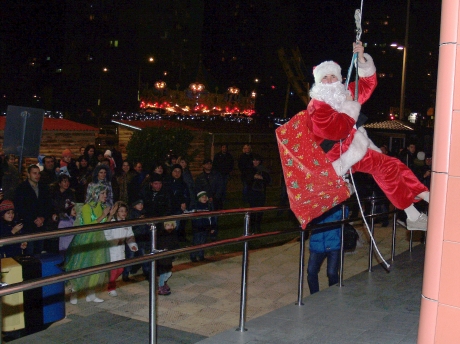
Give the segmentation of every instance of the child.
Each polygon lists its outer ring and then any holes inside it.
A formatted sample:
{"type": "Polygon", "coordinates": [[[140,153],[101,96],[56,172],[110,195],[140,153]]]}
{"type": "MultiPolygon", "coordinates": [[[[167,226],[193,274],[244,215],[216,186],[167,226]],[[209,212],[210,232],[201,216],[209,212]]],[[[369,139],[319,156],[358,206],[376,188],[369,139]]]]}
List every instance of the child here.
{"type": "MultiPolygon", "coordinates": [[[[176,221],[164,222],[163,226],[158,226],[157,237],[157,249],[175,249],[178,245],[178,240],[177,235],[175,232],[176,225],[176,221]]],[[[172,267],[173,257],[157,260],[157,266],[158,284],[159,288],[158,291],[158,295],[162,295],[166,296],[171,294],[170,288],[167,284],[167,280],[171,277],[172,273],[172,267]]]]}
{"type": "MultiPolygon", "coordinates": [[[[120,227],[115,229],[104,230],[105,237],[109,244],[110,261],[112,262],[125,259],[125,240],[132,252],[138,251],[138,247],[135,241],[134,235],[131,227],[120,227]]],[[[116,280],[123,273],[123,268],[119,268],[110,271],[108,290],[108,295],[115,297],[117,296],[116,287],[116,280]]],[[[127,219],[128,213],[128,207],[124,202],[119,201],[115,203],[114,207],[116,207],[116,213],[115,218],[111,221],[123,221],[127,219]]]]}
{"type": "MultiPolygon", "coordinates": [[[[126,258],[131,258],[135,256],[143,256],[145,253],[150,251],[151,242],[150,225],[137,225],[132,228],[138,248],[138,252],[133,252],[130,250],[125,249],[126,258]]],[[[140,199],[134,202],[133,202],[131,210],[129,215],[129,219],[139,219],[145,217],[144,212],[145,214],[143,201],[144,200],[140,199]]],[[[125,267],[122,276],[122,280],[125,282],[131,282],[135,280],[128,277],[130,273],[134,274],[139,268],[138,264],[137,266],[131,266],[125,267]]],[[[150,263],[142,263],[143,274],[147,280],[149,276],[150,267],[150,263]]]]}
{"type": "MultiPolygon", "coordinates": [[[[6,237],[18,234],[21,234],[21,230],[23,227],[23,223],[17,223],[14,219],[15,214],[14,211],[14,205],[12,201],[8,200],[4,200],[0,205],[0,214],[1,218],[0,223],[0,237],[6,237]]],[[[22,243],[13,244],[0,247],[0,252],[1,258],[8,257],[12,257],[22,255],[22,250],[26,248],[27,244],[26,241],[22,243]]]]}
{"type": "MultiPolygon", "coordinates": [[[[206,243],[208,232],[213,233],[216,228],[216,217],[203,217],[205,218],[192,219],[193,245],[198,245],[206,243]]],[[[208,197],[205,191],[202,191],[197,194],[198,203],[197,201],[196,212],[208,211],[210,210],[210,206],[208,201],[208,197]]],[[[193,252],[189,255],[192,262],[203,261],[204,259],[204,251],[202,250],[197,252],[193,252]]]]}
{"type": "MultiPolygon", "coordinates": [[[[58,229],[65,228],[73,227],[76,217],[76,203],[69,201],[65,203],[65,208],[64,212],[60,214],[60,220],[58,225],[58,229]]],[[[65,252],[73,239],[74,235],[70,235],[64,236],[59,237],[59,252],[65,256],[65,252]]]]}

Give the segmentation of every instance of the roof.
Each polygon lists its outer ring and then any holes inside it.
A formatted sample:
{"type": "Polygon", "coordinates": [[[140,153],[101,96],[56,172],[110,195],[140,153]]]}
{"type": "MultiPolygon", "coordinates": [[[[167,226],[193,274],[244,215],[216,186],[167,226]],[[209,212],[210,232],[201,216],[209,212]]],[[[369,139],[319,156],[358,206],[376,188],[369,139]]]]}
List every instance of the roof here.
{"type": "Polygon", "coordinates": [[[182,128],[194,131],[197,131],[198,129],[191,126],[186,125],[182,123],[167,120],[163,120],[157,119],[159,120],[144,120],[146,121],[139,120],[135,120],[131,121],[127,120],[112,120],[112,124],[113,123],[131,128],[131,129],[140,130],[147,128],[155,128],[164,127],[168,129],[175,128],[182,128]]]}
{"type": "MultiPolygon", "coordinates": [[[[98,131],[98,128],[72,121],[64,119],[48,118],[44,118],[42,130],[45,131],[98,131]]],[[[6,116],[0,116],[0,130],[4,130],[6,123],[6,116]]]]}
{"type": "Polygon", "coordinates": [[[377,122],[366,124],[363,126],[367,129],[374,129],[389,130],[410,131],[414,131],[414,128],[398,120],[385,120],[387,121],[377,122]]]}

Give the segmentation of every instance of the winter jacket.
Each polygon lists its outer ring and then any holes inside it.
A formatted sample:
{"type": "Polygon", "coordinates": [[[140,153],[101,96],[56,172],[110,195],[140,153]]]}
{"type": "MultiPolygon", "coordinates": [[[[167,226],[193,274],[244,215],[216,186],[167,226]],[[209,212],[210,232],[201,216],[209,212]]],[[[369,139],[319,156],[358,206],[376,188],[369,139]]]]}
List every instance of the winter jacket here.
{"type": "Polygon", "coordinates": [[[213,201],[222,199],[224,188],[223,180],[221,174],[216,171],[212,171],[209,173],[203,172],[196,177],[195,182],[195,195],[202,191],[206,191],[208,197],[213,199],[213,201]]]}
{"type": "MultiPolygon", "coordinates": [[[[310,243],[309,247],[311,252],[318,253],[323,253],[331,251],[340,250],[341,244],[341,226],[332,229],[328,228],[313,230],[310,239],[310,243]]],[[[312,221],[312,224],[319,224],[339,221],[342,220],[342,206],[340,205],[333,208],[319,217],[312,221]]],[[[345,217],[349,216],[348,215],[348,209],[346,209],[345,217]]]]}

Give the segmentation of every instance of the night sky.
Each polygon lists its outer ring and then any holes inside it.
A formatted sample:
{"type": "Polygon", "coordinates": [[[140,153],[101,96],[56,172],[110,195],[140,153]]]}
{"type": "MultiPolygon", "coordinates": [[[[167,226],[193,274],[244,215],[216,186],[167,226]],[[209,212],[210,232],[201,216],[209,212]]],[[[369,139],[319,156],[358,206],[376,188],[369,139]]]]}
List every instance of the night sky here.
{"type": "MultiPolygon", "coordinates": [[[[313,66],[327,59],[335,60],[342,65],[342,75],[345,76],[351,59],[351,45],[355,37],[354,11],[361,6],[361,1],[340,0],[332,1],[323,0],[291,1],[278,0],[216,1],[204,0],[203,33],[201,39],[201,57],[207,83],[211,92],[218,88],[221,92],[231,85],[239,87],[244,94],[257,89],[257,110],[263,115],[273,114],[278,117],[283,114],[288,82],[277,54],[279,47],[288,50],[298,47],[303,59],[303,71],[307,81],[312,82],[311,70],[313,66]],[[257,84],[253,82],[256,77],[261,81],[257,84]]],[[[44,86],[50,77],[49,71],[56,67],[52,62],[42,62],[42,66],[32,77],[24,72],[24,66],[31,63],[30,56],[60,56],[63,60],[62,43],[70,32],[65,32],[65,13],[70,3],[56,0],[20,2],[9,0],[2,3],[0,42],[1,48],[0,92],[6,96],[1,104],[4,108],[12,99],[27,105],[21,95],[30,93],[32,89],[46,92],[50,89],[44,86]]],[[[414,111],[426,112],[427,108],[434,105],[441,5],[441,0],[411,0],[406,96],[406,107],[414,111]]],[[[385,27],[369,26],[369,32],[362,35],[362,41],[370,44],[374,42],[390,44],[392,40],[404,43],[406,2],[398,0],[365,0],[363,11],[363,22],[368,20],[374,23],[386,17],[391,25],[385,27]]],[[[372,115],[388,112],[389,106],[399,106],[401,79],[402,54],[393,51],[383,56],[379,47],[370,46],[366,51],[373,56],[378,72],[386,72],[391,78],[381,79],[374,95],[363,109],[372,115]]],[[[295,94],[289,96],[288,117],[306,107],[295,94]]],[[[135,13],[130,1],[105,1],[120,9],[122,5],[135,13]]],[[[132,73],[131,81],[126,80],[125,87],[137,88],[137,73],[132,73]]],[[[124,110],[135,110],[132,100],[124,102],[117,97],[124,110]]],[[[191,0],[180,5],[193,6],[197,1],[191,0]]],[[[115,29],[121,32],[129,29],[121,25],[115,29]]],[[[131,100],[137,89],[133,89],[129,96],[131,100]]],[[[133,42],[140,38],[134,35],[133,42]]],[[[60,90],[54,87],[55,95],[60,90]]]]}
{"type": "MultiPolygon", "coordinates": [[[[265,105],[262,112],[282,113],[285,101],[287,80],[276,52],[281,47],[288,51],[292,48],[299,47],[305,66],[304,74],[309,82],[313,81],[311,74],[312,67],[325,60],[333,60],[342,65],[342,75],[345,76],[352,56],[351,45],[355,38],[354,11],[361,6],[361,1],[326,1],[311,0],[302,2],[290,1],[255,1],[241,2],[239,14],[243,20],[231,23],[230,8],[234,8],[234,1],[210,1],[207,5],[204,39],[206,65],[216,78],[231,80],[244,88],[250,88],[253,77],[258,76],[261,80],[259,92],[265,105]],[[223,63],[214,58],[221,51],[230,51],[239,56],[243,56],[238,63],[223,63]]],[[[407,70],[406,107],[416,111],[424,111],[435,103],[432,95],[435,87],[439,34],[441,0],[412,0],[410,13],[409,44],[407,70]],[[419,71],[433,70],[431,81],[425,80],[419,71]],[[426,57],[429,50],[434,52],[430,58],[426,57]]],[[[369,33],[363,33],[361,38],[364,43],[390,43],[394,40],[404,44],[405,23],[407,2],[395,0],[366,0],[363,7],[363,23],[367,20],[374,22],[388,17],[391,28],[370,27],[369,33]]],[[[390,106],[399,106],[402,62],[402,54],[393,53],[382,56],[379,49],[370,47],[365,50],[373,56],[378,71],[394,72],[391,80],[382,80],[373,97],[364,108],[372,114],[383,111],[388,112],[390,106]]],[[[304,104],[295,95],[290,98],[288,111],[290,115],[303,108],[304,104]]]]}

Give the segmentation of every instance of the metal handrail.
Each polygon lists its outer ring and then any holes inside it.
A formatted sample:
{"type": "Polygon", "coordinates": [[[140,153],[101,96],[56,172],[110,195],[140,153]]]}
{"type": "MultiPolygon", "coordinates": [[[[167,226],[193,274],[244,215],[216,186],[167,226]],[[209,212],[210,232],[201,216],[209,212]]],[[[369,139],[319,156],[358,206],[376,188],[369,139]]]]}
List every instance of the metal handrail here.
{"type": "MultiPolygon", "coordinates": [[[[150,276],[151,281],[155,281],[155,261],[161,259],[206,249],[240,243],[244,243],[242,267],[241,297],[240,304],[240,323],[237,330],[245,332],[247,274],[249,250],[248,242],[258,239],[301,232],[299,266],[298,305],[302,305],[303,276],[305,248],[305,232],[313,230],[328,230],[342,226],[346,223],[363,219],[359,217],[334,222],[307,226],[306,230],[301,230],[299,227],[285,230],[265,233],[253,234],[249,233],[249,214],[256,212],[276,211],[290,209],[286,207],[272,207],[245,208],[215,211],[190,213],[185,214],[123,221],[123,226],[132,226],[150,224],[152,229],[152,253],[139,257],[131,258],[58,274],[8,285],[0,285],[0,297],[60,282],[79,277],[107,271],[128,266],[147,262],[151,263],[150,276]],[[156,250],[156,224],[161,222],[190,219],[214,216],[236,215],[245,213],[244,235],[237,237],[189,247],[171,250],[156,250]]],[[[109,222],[107,223],[74,227],[70,228],[24,235],[19,235],[12,237],[0,239],[0,246],[27,241],[41,240],[68,235],[116,228],[120,227],[120,222],[109,222]]],[[[149,302],[149,323],[150,327],[149,338],[149,343],[156,343],[156,312],[155,283],[150,283],[149,302]]],[[[361,201],[374,203],[387,198],[381,197],[370,197],[361,200],[361,201]]],[[[396,220],[393,220],[392,260],[394,257],[394,253],[396,220]]],[[[370,215],[366,216],[372,219],[381,215],[395,213],[394,211],[377,214],[374,213],[374,205],[370,215]]],[[[343,258],[342,257],[339,276],[343,276],[343,258]]],[[[351,204],[357,201],[347,201],[342,204],[351,204]]],[[[1,321],[2,315],[0,311],[0,331],[2,326],[1,321]]],[[[342,277],[338,285],[342,287],[342,277]]],[[[340,251],[343,257],[343,246],[340,251]]]]}

